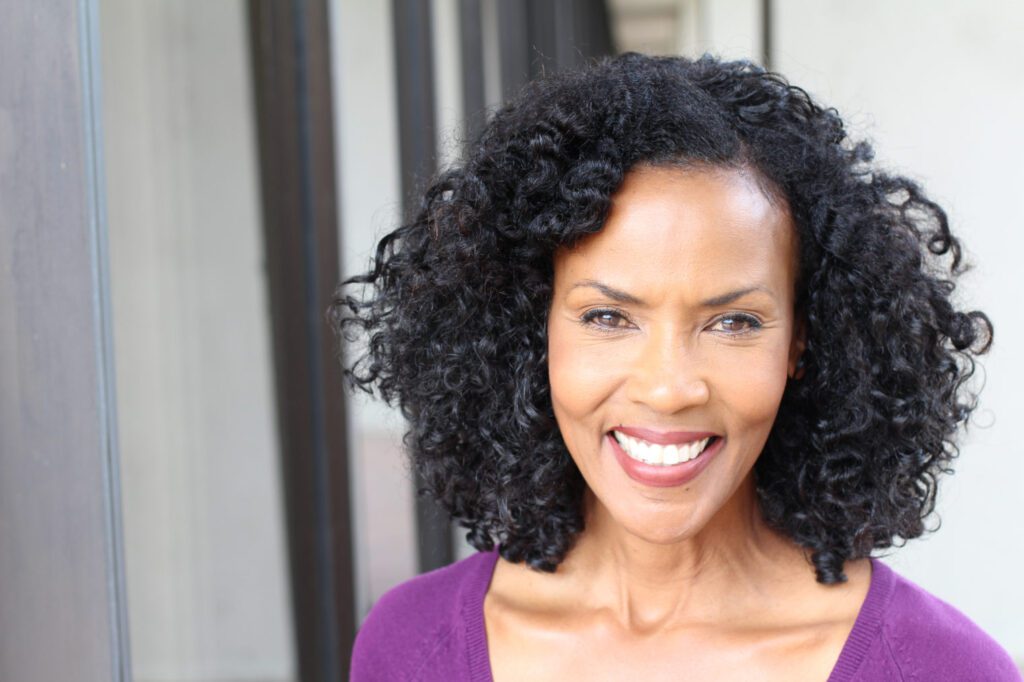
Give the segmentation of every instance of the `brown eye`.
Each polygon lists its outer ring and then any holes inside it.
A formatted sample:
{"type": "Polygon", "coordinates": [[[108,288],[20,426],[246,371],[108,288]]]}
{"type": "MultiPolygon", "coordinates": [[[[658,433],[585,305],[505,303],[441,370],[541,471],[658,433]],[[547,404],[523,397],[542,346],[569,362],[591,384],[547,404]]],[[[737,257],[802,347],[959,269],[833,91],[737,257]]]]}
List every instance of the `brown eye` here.
{"type": "Polygon", "coordinates": [[[618,311],[609,309],[598,309],[586,312],[581,318],[581,323],[587,326],[597,327],[607,330],[619,329],[624,327],[628,324],[628,320],[623,314],[618,311]]]}
{"type": "Polygon", "coordinates": [[[756,318],[750,315],[736,313],[725,315],[719,318],[713,326],[713,330],[724,332],[728,334],[738,335],[752,332],[761,327],[761,322],[756,318]]]}

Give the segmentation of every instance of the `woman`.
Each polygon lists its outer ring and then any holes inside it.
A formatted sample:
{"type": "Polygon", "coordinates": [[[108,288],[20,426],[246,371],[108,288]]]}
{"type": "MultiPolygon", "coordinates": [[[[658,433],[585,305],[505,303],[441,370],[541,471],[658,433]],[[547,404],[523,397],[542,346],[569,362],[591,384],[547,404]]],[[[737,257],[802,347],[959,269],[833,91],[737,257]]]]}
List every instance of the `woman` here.
{"type": "Polygon", "coordinates": [[[352,383],[399,406],[409,423],[406,443],[427,490],[463,525],[478,554],[395,587],[376,604],[358,634],[351,666],[355,680],[771,679],[775,680],[1020,679],[1006,652],[963,615],[871,558],[871,552],[923,534],[939,477],[958,453],[954,438],[976,403],[965,384],[991,341],[992,327],[984,313],[959,311],[949,298],[962,265],[944,213],[910,180],[875,170],[869,144],[849,141],[836,112],[816,105],[805,92],[749,63],[626,55],[532,84],[494,116],[464,162],[433,181],[413,219],[380,240],[372,271],[344,282],[330,313],[336,330],[348,340],[364,332],[367,352],[345,371],[352,383]],[[354,284],[370,285],[362,299],[344,291],[354,284]]]}

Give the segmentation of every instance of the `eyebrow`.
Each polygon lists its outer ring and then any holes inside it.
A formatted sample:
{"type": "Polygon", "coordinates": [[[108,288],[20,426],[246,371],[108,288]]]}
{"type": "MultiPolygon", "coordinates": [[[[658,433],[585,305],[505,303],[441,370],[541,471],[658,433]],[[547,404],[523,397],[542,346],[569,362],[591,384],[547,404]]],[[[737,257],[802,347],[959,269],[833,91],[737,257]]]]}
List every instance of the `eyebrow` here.
{"type": "Polygon", "coordinates": [[[575,283],[570,289],[570,291],[579,287],[590,287],[598,290],[611,299],[621,303],[628,303],[636,305],[645,305],[642,300],[628,293],[612,287],[596,280],[586,279],[575,283]]]}
{"type": "Polygon", "coordinates": [[[771,292],[765,287],[757,285],[732,291],[703,301],[699,304],[703,307],[717,307],[729,304],[751,293],[758,291],[771,295],[771,292]]]}
{"type": "MultiPolygon", "coordinates": [[[[621,303],[626,303],[641,306],[647,305],[643,300],[633,295],[605,284],[596,280],[586,279],[576,283],[571,287],[570,291],[578,287],[590,287],[596,289],[611,299],[621,303]]],[[[771,295],[771,291],[762,285],[755,285],[738,289],[703,300],[698,304],[702,307],[710,308],[723,306],[733,302],[753,292],[760,291],[771,295]]]]}

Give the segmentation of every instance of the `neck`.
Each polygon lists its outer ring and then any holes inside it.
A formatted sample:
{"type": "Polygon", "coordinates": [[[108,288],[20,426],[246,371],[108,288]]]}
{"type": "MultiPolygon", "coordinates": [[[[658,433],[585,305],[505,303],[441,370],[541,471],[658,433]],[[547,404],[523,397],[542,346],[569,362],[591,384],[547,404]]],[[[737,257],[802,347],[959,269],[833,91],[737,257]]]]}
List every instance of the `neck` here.
{"type": "Polygon", "coordinates": [[[805,579],[810,570],[798,546],[765,525],[757,503],[752,477],[748,477],[725,506],[700,530],[685,537],[656,541],[639,536],[620,525],[588,489],[585,501],[585,528],[563,564],[566,579],[571,582],[583,608],[612,613],[622,626],[634,632],[648,632],[688,623],[722,622],[749,616],[765,605],[781,586],[805,579]]]}

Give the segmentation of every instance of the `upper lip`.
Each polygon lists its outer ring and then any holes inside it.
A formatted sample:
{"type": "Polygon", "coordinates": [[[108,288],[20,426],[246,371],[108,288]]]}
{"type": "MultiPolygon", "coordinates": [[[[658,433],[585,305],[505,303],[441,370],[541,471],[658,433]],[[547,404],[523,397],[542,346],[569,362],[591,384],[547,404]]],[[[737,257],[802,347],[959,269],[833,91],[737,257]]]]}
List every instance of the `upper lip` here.
{"type": "Polygon", "coordinates": [[[684,431],[660,431],[639,427],[618,426],[612,429],[632,437],[641,439],[648,442],[661,445],[676,445],[693,442],[718,435],[712,432],[684,431]]]}

